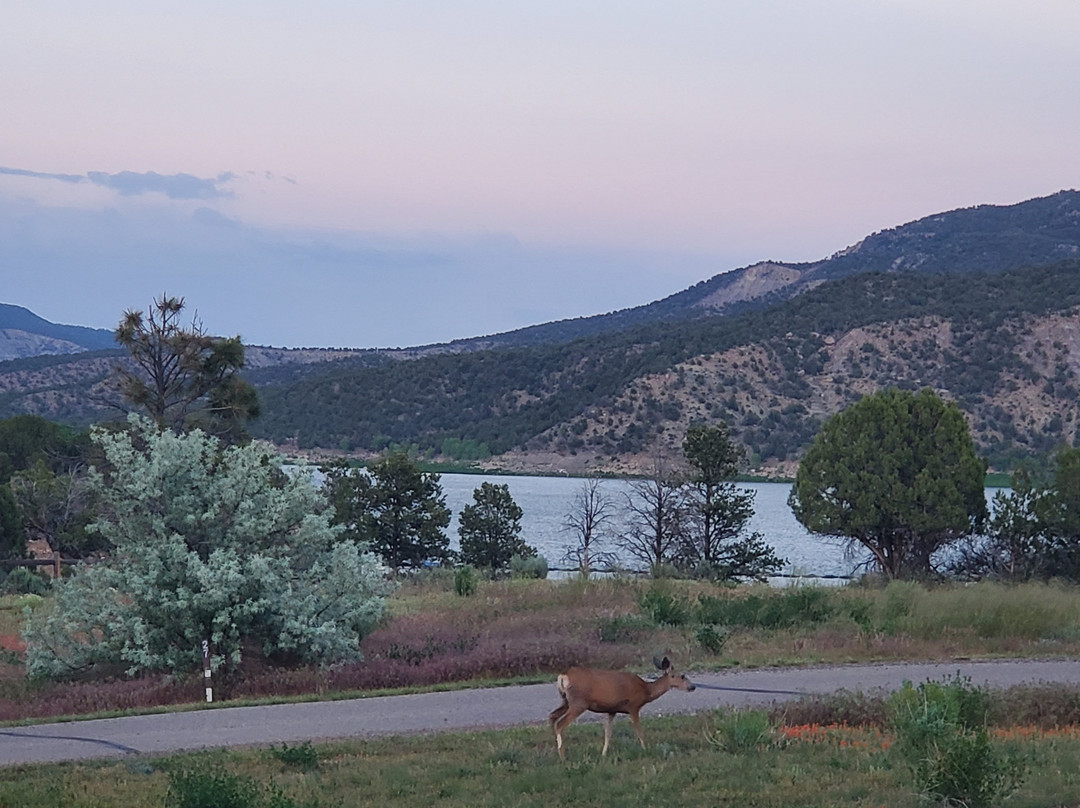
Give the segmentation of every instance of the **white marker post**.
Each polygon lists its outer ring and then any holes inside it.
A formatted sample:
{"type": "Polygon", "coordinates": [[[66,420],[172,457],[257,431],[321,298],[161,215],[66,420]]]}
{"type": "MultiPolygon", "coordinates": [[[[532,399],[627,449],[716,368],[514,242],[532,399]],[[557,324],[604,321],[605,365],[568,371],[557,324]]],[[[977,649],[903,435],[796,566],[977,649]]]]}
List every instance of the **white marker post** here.
{"type": "Polygon", "coordinates": [[[211,679],[210,648],[208,640],[202,640],[203,667],[205,686],[206,702],[211,703],[213,699],[211,679]]]}

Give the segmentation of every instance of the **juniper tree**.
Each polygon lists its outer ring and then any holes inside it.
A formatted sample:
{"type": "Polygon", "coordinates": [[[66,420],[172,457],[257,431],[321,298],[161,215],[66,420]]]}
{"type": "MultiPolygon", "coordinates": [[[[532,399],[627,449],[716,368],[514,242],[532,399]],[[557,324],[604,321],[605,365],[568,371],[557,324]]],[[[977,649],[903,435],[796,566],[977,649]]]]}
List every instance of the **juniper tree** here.
{"type": "Polygon", "coordinates": [[[797,520],[811,532],[848,539],[850,549],[868,549],[876,567],[890,578],[929,575],[934,552],[977,532],[988,516],[984,490],[986,462],[978,457],[964,415],[954,403],[945,403],[929,388],[916,393],[891,389],[865,397],[825,422],[799,466],[789,502],[797,520]]]}
{"type": "Polygon", "coordinates": [[[536,549],[528,545],[520,538],[522,510],[513,499],[507,485],[485,482],[473,491],[473,502],[465,506],[459,516],[460,558],[463,563],[490,570],[492,574],[509,566],[511,559],[515,556],[531,558],[537,555],[536,549]]]}

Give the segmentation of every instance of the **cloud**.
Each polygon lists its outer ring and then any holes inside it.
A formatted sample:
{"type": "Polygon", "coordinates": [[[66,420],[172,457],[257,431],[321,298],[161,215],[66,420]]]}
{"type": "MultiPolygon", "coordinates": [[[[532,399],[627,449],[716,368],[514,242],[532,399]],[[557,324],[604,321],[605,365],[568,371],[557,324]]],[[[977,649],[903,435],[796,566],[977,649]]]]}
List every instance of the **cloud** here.
{"type": "Polygon", "coordinates": [[[165,175],[154,172],[138,172],[126,171],[110,174],[105,172],[91,171],[84,175],[41,172],[8,167],[0,167],[0,174],[75,183],[88,183],[113,190],[123,196],[134,196],[153,193],[160,193],[173,200],[197,200],[230,198],[234,195],[226,186],[237,176],[231,172],[224,172],[213,178],[202,178],[186,173],[165,175]]]}
{"type": "Polygon", "coordinates": [[[47,173],[21,169],[0,166],[0,174],[27,177],[39,179],[49,179],[72,183],[86,182],[87,178],[83,175],[79,175],[52,173],[47,173]]]}

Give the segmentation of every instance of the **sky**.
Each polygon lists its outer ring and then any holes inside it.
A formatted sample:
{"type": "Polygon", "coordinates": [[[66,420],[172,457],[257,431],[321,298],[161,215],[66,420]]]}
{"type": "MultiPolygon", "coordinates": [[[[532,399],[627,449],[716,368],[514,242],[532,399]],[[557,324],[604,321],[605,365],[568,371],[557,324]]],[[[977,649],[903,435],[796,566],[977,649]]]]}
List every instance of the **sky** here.
{"type": "Polygon", "coordinates": [[[1014,203],[1080,186],[1080,47],[1080,4],[1074,0],[618,0],[543,1],[193,0],[177,3],[118,0],[5,0],[0,13],[0,302],[20,305],[53,322],[112,329],[126,309],[145,309],[161,294],[181,296],[208,331],[276,347],[408,347],[648,304],[716,274],[762,260],[819,260],[877,231],[960,206],[1014,203]]]}

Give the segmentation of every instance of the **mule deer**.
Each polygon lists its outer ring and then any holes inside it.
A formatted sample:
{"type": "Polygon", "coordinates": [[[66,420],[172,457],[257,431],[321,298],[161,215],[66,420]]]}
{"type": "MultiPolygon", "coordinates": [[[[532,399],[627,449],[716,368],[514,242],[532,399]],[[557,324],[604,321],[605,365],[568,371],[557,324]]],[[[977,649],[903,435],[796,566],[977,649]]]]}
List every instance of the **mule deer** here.
{"type": "Polygon", "coordinates": [[[605,738],[602,756],[606,756],[611,740],[613,719],[617,713],[629,714],[642,749],[645,745],[638,712],[645,705],[655,700],[673,688],[691,692],[696,688],[684,675],[675,672],[666,656],[662,661],[654,662],[663,673],[657,680],[648,682],[631,673],[575,667],[558,676],[556,685],[563,702],[549,716],[549,722],[555,731],[560,758],[565,759],[562,731],[586,711],[605,714],[605,738]]]}

